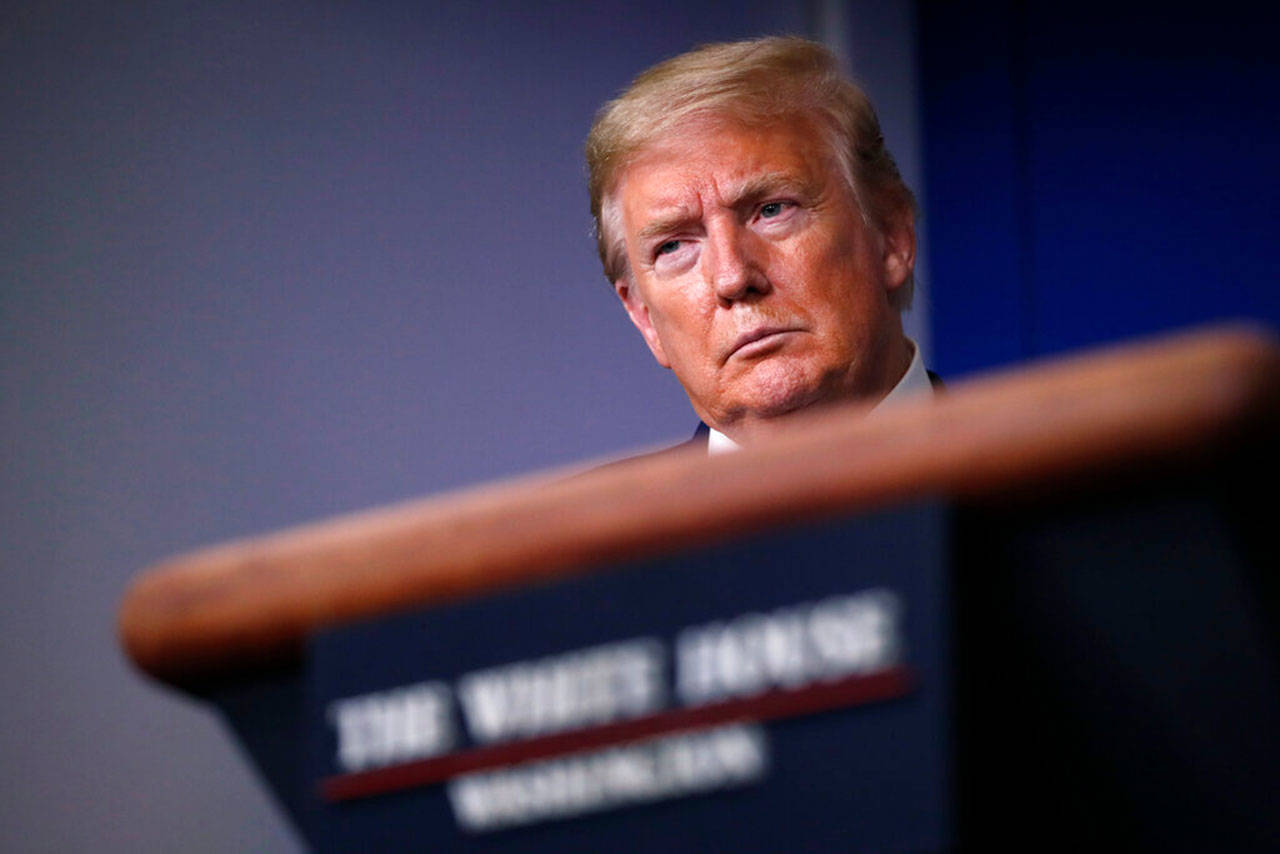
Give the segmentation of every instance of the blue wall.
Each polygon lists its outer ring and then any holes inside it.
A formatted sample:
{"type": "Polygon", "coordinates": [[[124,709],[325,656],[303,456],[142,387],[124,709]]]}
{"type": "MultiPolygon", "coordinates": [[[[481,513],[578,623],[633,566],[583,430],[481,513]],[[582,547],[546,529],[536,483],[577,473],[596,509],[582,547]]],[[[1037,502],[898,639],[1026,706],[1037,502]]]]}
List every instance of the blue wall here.
{"type": "Polygon", "coordinates": [[[1280,267],[1275,246],[1279,229],[1280,67],[1276,59],[1274,23],[1243,3],[1200,6],[1109,4],[923,3],[920,8],[926,183],[929,202],[935,362],[945,375],[1221,318],[1248,317],[1280,327],[1280,267]]]}

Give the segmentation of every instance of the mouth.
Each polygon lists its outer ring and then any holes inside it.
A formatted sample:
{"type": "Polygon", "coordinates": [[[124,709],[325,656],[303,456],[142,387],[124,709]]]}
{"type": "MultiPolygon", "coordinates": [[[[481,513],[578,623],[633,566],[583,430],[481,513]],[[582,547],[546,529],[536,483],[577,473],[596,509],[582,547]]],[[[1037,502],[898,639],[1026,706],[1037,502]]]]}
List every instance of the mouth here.
{"type": "Polygon", "coordinates": [[[789,335],[799,331],[796,327],[772,325],[758,327],[741,334],[733,343],[726,360],[736,357],[747,358],[760,355],[782,344],[789,335]]]}

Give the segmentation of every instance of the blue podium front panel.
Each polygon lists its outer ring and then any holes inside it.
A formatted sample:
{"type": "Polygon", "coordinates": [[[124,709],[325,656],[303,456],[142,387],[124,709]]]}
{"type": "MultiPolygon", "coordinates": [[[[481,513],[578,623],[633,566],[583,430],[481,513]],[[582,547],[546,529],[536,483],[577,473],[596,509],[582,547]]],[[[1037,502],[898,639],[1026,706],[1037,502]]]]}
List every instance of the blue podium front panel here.
{"type": "Polygon", "coordinates": [[[309,747],[304,825],[309,839],[322,850],[422,850],[428,848],[541,852],[620,850],[757,851],[802,850],[923,851],[944,849],[951,839],[948,764],[944,513],[927,505],[797,527],[325,632],[312,639],[307,674],[309,747]]]}

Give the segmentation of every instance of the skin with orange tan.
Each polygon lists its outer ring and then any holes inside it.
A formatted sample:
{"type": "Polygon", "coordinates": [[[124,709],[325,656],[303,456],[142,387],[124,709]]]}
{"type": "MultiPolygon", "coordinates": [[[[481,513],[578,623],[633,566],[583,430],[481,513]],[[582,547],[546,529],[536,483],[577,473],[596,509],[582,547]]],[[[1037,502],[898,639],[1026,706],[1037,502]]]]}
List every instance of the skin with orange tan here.
{"type": "Polygon", "coordinates": [[[623,171],[614,191],[630,272],[615,283],[615,290],[658,363],[673,370],[702,420],[741,444],[806,407],[841,401],[879,402],[906,372],[912,353],[889,295],[909,280],[915,253],[914,227],[908,214],[883,234],[867,223],[826,139],[806,121],[779,122],[763,129],[706,119],[685,126],[640,152],[623,171]]]}

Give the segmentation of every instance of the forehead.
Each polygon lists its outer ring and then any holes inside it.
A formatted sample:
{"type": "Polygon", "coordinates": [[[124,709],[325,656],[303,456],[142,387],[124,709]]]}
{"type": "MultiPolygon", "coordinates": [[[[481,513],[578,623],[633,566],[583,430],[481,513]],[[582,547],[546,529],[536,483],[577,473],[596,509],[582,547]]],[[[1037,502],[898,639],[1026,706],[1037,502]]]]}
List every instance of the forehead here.
{"type": "Polygon", "coordinates": [[[827,137],[809,121],[802,118],[781,120],[765,125],[747,125],[723,118],[704,118],[680,124],[642,148],[622,171],[615,195],[627,224],[634,224],[635,216],[659,209],[717,202],[731,203],[737,194],[762,183],[802,186],[816,192],[838,175],[838,164],[827,137]]]}

